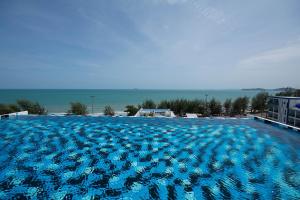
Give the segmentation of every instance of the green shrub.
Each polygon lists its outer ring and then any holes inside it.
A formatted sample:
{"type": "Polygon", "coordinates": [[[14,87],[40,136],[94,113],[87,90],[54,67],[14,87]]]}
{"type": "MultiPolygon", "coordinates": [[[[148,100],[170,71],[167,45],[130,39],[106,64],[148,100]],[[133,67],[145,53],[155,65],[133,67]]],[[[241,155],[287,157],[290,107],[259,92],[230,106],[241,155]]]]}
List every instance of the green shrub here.
{"type": "Polygon", "coordinates": [[[22,99],[24,100],[17,100],[17,104],[21,111],[28,111],[29,114],[37,114],[42,115],[47,113],[45,108],[41,106],[38,102],[35,102],[35,103],[28,100],[22,99]]]}
{"type": "Polygon", "coordinates": [[[113,116],[115,113],[113,109],[109,106],[105,106],[104,111],[104,115],[109,116],[113,116]]]}
{"type": "Polygon", "coordinates": [[[138,112],[139,108],[135,107],[137,106],[131,105],[127,105],[126,108],[125,112],[129,113],[128,114],[128,116],[133,116],[138,112]]]}
{"type": "Polygon", "coordinates": [[[71,102],[70,105],[71,106],[69,111],[68,112],[68,113],[78,115],[84,115],[88,114],[87,107],[87,106],[79,102],[71,102]]]}

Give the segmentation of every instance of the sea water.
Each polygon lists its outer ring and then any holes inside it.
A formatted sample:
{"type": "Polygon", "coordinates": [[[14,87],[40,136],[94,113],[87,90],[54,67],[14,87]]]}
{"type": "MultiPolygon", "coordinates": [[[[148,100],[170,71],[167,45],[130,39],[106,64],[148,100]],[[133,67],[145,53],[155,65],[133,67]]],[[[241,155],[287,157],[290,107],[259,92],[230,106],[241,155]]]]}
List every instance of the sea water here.
{"type": "Polygon", "coordinates": [[[34,101],[38,101],[41,105],[45,106],[48,112],[66,112],[70,106],[70,102],[74,102],[78,101],[87,105],[90,112],[93,103],[94,107],[94,112],[101,112],[106,105],[110,105],[114,110],[123,110],[125,106],[130,104],[135,105],[140,104],[147,99],[151,99],[157,102],[164,100],[169,100],[181,98],[194,99],[201,99],[205,100],[207,94],[207,99],[215,98],[223,102],[226,98],[231,98],[233,99],[242,96],[252,97],[260,91],[234,90],[142,90],[138,89],[126,90],[105,90],[101,89],[89,90],[85,89],[85,90],[78,89],[74,90],[59,90],[53,89],[51,90],[0,90],[0,103],[13,103],[18,99],[28,99],[34,101]]]}

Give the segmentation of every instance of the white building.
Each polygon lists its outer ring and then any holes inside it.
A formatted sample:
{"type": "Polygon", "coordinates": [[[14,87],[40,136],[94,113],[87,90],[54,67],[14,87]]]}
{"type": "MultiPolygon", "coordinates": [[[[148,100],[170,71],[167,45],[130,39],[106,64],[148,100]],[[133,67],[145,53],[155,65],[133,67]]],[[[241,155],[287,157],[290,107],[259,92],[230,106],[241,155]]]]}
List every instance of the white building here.
{"type": "Polygon", "coordinates": [[[141,108],[135,115],[135,117],[172,117],[170,118],[176,117],[174,113],[174,112],[169,109],[145,109],[141,108]]]}
{"type": "Polygon", "coordinates": [[[268,104],[268,113],[267,117],[270,119],[283,123],[293,126],[300,127],[300,97],[291,97],[271,96],[273,97],[269,97],[268,104]]]}
{"type": "Polygon", "coordinates": [[[23,111],[19,112],[11,113],[8,114],[0,115],[0,121],[1,119],[5,119],[18,118],[16,117],[21,116],[28,115],[28,111],[23,111]]]}

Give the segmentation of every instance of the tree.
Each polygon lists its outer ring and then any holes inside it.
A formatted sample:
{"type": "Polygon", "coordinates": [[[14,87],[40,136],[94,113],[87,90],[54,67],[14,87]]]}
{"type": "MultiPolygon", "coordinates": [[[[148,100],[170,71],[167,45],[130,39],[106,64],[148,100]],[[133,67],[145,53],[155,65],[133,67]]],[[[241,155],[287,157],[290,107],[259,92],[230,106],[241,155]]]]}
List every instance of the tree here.
{"type": "Polygon", "coordinates": [[[31,101],[23,99],[19,100],[17,100],[17,103],[21,110],[24,111],[28,111],[32,109],[33,105],[33,103],[31,101]]]}
{"type": "Polygon", "coordinates": [[[188,112],[190,112],[190,108],[188,108],[188,100],[184,99],[178,99],[174,100],[171,100],[170,103],[170,109],[176,114],[182,116],[188,112]]]}
{"type": "Polygon", "coordinates": [[[156,107],[156,105],[154,101],[152,100],[147,100],[142,103],[142,108],[149,109],[155,109],[156,107]]]}
{"type": "Polygon", "coordinates": [[[300,97],[300,89],[296,89],[287,87],[288,88],[283,89],[285,90],[275,94],[277,95],[275,96],[285,96],[296,97],[300,97]]]}
{"type": "Polygon", "coordinates": [[[295,98],[296,97],[300,97],[300,89],[296,89],[294,93],[295,98]]]}
{"type": "Polygon", "coordinates": [[[241,106],[242,114],[246,114],[245,113],[248,107],[249,103],[249,98],[246,96],[245,96],[241,98],[241,106]]]}
{"type": "Polygon", "coordinates": [[[109,106],[105,106],[104,111],[104,115],[109,116],[113,116],[115,113],[113,109],[109,106]]]}
{"type": "Polygon", "coordinates": [[[17,104],[21,111],[28,111],[29,114],[37,114],[42,115],[47,113],[46,109],[37,102],[34,103],[28,100],[22,99],[24,100],[17,100],[17,104]]]}
{"type": "Polygon", "coordinates": [[[196,99],[194,100],[184,100],[184,109],[185,113],[193,113],[204,114],[205,108],[205,102],[201,100],[196,99]]]}
{"type": "Polygon", "coordinates": [[[259,111],[260,113],[265,112],[263,111],[267,108],[267,104],[268,94],[267,92],[261,92],[257,94],[257,95],[252,98],[251,105],[251,110],[254,112],[259,111]]]}
{"type": "Polygon", "coordinates": [[[185,104],[184,102],[186,101],[183,99],[175,99],[177,100],[170,101],[170,108],[173,112],[174,111],[175,114],[182,116],[186,113],[185,104]]]}
{"type": "Polygon", "coordinates": [[[226,116],[230,115],[232,107],[232,100],[230,99],[226,99],[223,105],[225,110],[225,115],[228,115],[226,116]]]}
{"type": "Polygon", "coordinates": [[[204,100],[197,100],[198,108],[196,113],[198,113],[204,115],[206,107],[205,102],[204,100]]]}
{"type": "Polygon", "coordinates": [[[282,91],[278,93],[276,93],[276,96],[294,96],[295,89],[287,87],[288,88],[286,88],[282,91]]]}
{"type": "Polygon", "coordinates": [[[241,98],[238,98],[234,100],[232,104],[231,116],[232,115],[237,115],[239,114],[240,116],[241,112],[241,98]]]}
{"type": "Polygon", "coordinates": [[[71,102],[70,104],[71,106],[69,111],[68,112],[68,113],[78,115],[84,115],[88,114],[87,107],[87,106],[79,102],[71,102]]]}
{"type": "Polygon", "coordinates": [[[212,99],[211,99],[208,106],[209,106],[210,114],[213,115],[220,115],[222,112],[222,107],[221,103],[214,98],[212,99]]]}
{"type": "Polygon", "coordinates": [[[249,102],[249,98],[245,96],[246,97],[239,97],[236,99],[235,100],[232,105],[232,110],[231,114],[234,115],[238,115],[245,114],[245,112],[248,107],[249,102]]]}
{"type": "Polygon", "coordinates": [[[169,109],[171,110],[177,115],[183,116],[184,115],[187,113],[193,113],[204,114],[205,110],[205,102],[202,100],[197,99],[193,100],[181,99],[177,99],[175,100],[164,100],[159,103],[157,107],[163,109],[169,109]]]}
{"type": "Polygon", "coordinates": [[[14,112],[20,112],[21,111],[19,107],[15,104],[9,104],[8,106],[11,111],[14,112]]]}
{"type": "Polygon", "coordinates": [[[0,115],[7,114],[11,113],[11,109],[6,105],[4,104],[0,104],[0,115]]]}
{"type": "Polygon", "coordinates": [[[162,100],[158,105],[157,108],[162,109],[170,109],[171,107],[170,101],[166,100],[162,100]]]}
{"type": "Polygon", "coordinates": [[[125,112],[129,113],[128,114],[128,116],[134,116],[138,111],[139,110],[136,106],[132,105],[127,105],[126,108],[125,112]]]}

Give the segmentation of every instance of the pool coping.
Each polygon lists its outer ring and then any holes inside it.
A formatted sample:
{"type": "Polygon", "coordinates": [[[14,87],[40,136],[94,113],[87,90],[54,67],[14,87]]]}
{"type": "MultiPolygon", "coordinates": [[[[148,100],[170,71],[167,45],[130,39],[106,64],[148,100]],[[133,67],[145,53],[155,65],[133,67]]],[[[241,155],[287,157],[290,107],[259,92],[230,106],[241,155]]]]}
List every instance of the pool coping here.
{"type": "Polygon", "coordinates": [[[281,127],[293,130],[299,133],[300,133],[300,128],[286,124],[279,122],[269,119],[266,118],[253,115],[247,115],[250,117],[254,119],[255,120],[263,121],[264,123],[269,124],[274,124],[281,127]]]}
{"type": "MultiPolygon", "coordinates": [[[[274,124],[280,127],[290,129],[300,133],[300,128],[286,124],[269,119],[262,117],[248,114],[246,117],[205,117],[193,118],[194,120],[201,119],[241,119],[252,119],[261,121],[267,124],[274,124]]],[[[25,115],[30,116],[37,116],[35,115],[28,114],[27,110],[22,112],[10,113],[8,114],[0,115],[0,120],[7,119],[16,118],[19,116],[25,115]]],[[[46,116],[65,117],[65,115],[46,115],[46,116]]],[[[104,117],[102,116],[93,116],[89,115],[89,117],[104,117]]],[[[188,119],[186,118],[181,118],[184,119],[188,119]]],[[[135,118],[137,117],[132,116],[135,118]]],[[[129,117],[131,116],[126,116],[129,117]]],[[[116,117],[118,117],[117,115],[116,117]]]]}

